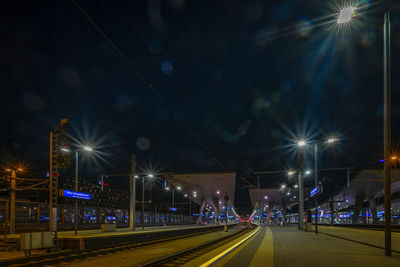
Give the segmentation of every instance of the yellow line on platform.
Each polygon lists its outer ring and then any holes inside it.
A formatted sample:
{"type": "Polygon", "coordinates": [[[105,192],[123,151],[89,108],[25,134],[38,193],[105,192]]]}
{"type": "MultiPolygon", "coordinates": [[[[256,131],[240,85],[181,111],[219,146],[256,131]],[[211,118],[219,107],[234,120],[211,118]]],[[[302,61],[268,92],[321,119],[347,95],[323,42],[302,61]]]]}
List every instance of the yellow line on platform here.
{"type": "Polygon", "coordinates": [[[274,254],[273,249],[273,236],[270,227],[266,227],[266,231],[262,241],[253,257],[253,258],[249,266],[252,267],[252,266],[256,266],[273,267],[273,262],[274,264],[273,257],[274,254]]]}
{"type": "Polygon", "coordinates": [[[237,243],[219,254],[213,258],[201,265],[200,267],[205,267],[209,266],[229,253],[237,247],[244,243],[246,241],[253,236],[258,233],[261,227],[260,226],[256,226],[258,227],[249,235],[248,236],[237,243]]]}

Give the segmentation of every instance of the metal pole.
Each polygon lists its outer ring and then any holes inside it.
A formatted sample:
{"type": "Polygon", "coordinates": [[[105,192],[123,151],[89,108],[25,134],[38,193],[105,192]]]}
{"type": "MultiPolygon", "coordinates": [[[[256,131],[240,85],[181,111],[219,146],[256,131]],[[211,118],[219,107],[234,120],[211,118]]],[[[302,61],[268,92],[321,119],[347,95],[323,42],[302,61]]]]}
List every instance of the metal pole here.
{"type": "Polygon", "coordinates": [[[334,224],[334,200],[332,196],[331,203],[331,226],[335,225],[334,224]]]}
{"type": "MultiPolygon", "coordinates": [[[[390,79],[390,21],[389,10],[384,15],[384,74],[384,157],[386,160],[391,152],[391,101],[390,96],[391,92],[390,79]]],[[[391,189],[390,166],[389,162],[385,160],[384,169],[384,196],[385,218],[385,256],[391,256],[391,189]]]]}
{"type": "MultiPolygon", "coordinates": [[[[78,204],[77,199],[74,200],[75,204],[74,219],[74,227],[75,235],[77,235],[78,227],[78,204]]],[[[78,192],[78,151],[75,151],[75,191],[78,192]]]]}
{"type": "MultiPolygon", "coordinates": [[[[319,144],[315,143],[314,148],[314,165],[315,187],[319,186],[318,185],[318,145],[319,144]]],[[[320,192],[318,192],[315,198],[315,233],[318,234],[318,193],[320,192]]]]}
{"type": "Polygon", "coordinates": [[[227,210],[228,202],[228,195],[226,191],[225,198],[225,213],[226,217],[225,224],[225,232],[229,231],[228,230],[228,208],[227,210]]]}
{"type": "Polygon", "coordinates": [[[302,171],[299,171],[298,175],[299,191],[299,229],[301,230],[303,229],[304,217],[304,204],[303,187],[303,182],[302,171]]]}
{"type": "Polygon", "coordinates": [[[172,188],[172,207],[175,208],[174,194],[174,188],[172,188]]]}
{"type": "Polygon", "coordinates": [[[145,188],[144,190],[145,182],[144,176],[142,176],[142,214],[141,218],[142,224],[142,230],[144,230],[144,196],[145,188]]]}
{"type": "Polygon", "coordinates": [[[351,187],[350,186],[350,168],[348,168],[347,171],[347,188],[351,187]]]}
{"type": "Polygon", "coordinates": [[[129,209],[130,207],[129,214],[129,227],[131,231],[135,231],[136,221],[136,188],[135,169],[135,154],[132,154],[131,160],[131,164],[130,183],[130,202],[129,209]]]}
{"type": "Polygon", "coordinates": [[[103,193],[104,185],[104,176],[101,176],[101,190],[103,193]]]}
{"type": "Polygon", "coordinates": [[[191,219],[191,224],[193,220],[192,219],[192,197],[190,194],[189,199],[190,203],[189,214],[189,215],[191,219]]]}
{"type": "Polygon", "coordinates": [[[10,220],[9,233],[11,234],[15,234],[15,227],[16,199],[16,170],[12,170],[11,179],[10,201],[10,220]]]}

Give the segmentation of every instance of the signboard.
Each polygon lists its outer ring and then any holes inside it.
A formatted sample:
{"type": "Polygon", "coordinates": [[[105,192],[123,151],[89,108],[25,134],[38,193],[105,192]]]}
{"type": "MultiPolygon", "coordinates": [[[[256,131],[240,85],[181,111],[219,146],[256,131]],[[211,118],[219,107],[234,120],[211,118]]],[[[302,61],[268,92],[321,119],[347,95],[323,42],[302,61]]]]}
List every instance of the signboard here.
{"type": "Polygon", "coordinates": [[[62,190],[62,196],[67,197],[82,199],[90,200],[91,198],[91,194],[84,193],[80,192],[77,192],[68,190],[62,190]]]}
{"type": "Polygon", "coordinates": [[[318,186],[314,188],[310,191],[310,197],[312,197],[316,195],[318,192],[319,194],[319,187],[318,186]]]}
{"type": "Polygon", "coordinates": [[[175,208],[171,207],[170,210],[171,211],[177,211],[177,208],[175,208]]]}

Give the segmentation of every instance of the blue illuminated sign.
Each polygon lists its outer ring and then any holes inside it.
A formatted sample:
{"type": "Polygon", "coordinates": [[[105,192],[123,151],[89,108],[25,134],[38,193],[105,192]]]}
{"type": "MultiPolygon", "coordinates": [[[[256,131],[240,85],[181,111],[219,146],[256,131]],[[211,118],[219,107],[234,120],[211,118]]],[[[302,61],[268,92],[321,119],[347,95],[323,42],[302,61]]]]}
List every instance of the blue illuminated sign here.
{"type": "Polygon", "coordinates": [[[171,207],[170,210],[171,211],[177,211],[177,208],[175,208],[171,207]]]}
{"type": "Polygon", "coordinates": [[[78,192],[67,190],[63,190],[63,195],[64,197],[68,197],[82,199],[90,200],[91,198],[91,194],[84,193],[80,192],[78,192]]]}
{"type": "Polygon", "coordinates": [[[318,191],[318,186],[314,188],[310,191],[310,196],[312,197],[317,194],[319,190],[318,191]]]}

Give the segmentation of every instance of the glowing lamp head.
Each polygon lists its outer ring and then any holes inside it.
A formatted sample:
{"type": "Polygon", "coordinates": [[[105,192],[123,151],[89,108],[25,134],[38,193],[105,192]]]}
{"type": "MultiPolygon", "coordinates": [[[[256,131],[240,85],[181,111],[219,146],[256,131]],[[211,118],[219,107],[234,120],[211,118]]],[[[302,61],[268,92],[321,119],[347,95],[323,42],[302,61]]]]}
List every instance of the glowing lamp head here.
{"type": "Polygon", "coordinates": [[[88,146],[84,146],[83,149],[87,151],[91,151],[94,149],[88,146]]]}
{"type": "Polygon", "coordinates": [[[347,8],[342,8],[339,13],[337,21],[337,24],[341,24],[348,23],[352,20],[353,17],[355,17],[355,12],[356,8],[354,7],[345,7],[347,8]]]}
{"type": "Polygon", "coordinates": [[[61,148],[61,151],[68,152],[70,152],[70,150],[66,148],[61,148]]]}
{"type": "Polygon", "coordinates": [[[281,189],[285,189],[286,187],[287,186],[283,184],[281,187],[281,189]]]}
{"type": "Polygon", "coordinates": [[[326,142],[330,144],[333,143],[337,142],[339,140],[336,138],[329,138],[326,142]]]}
{"type": "Polygon", "coordinates": [[[154,176],[153,174],[148,174],[147,176],[151,178],[155,177],[154,176]]]}
{"type": "Polygon", "coordinates": [[[288,174],[288,176],[291,176],[295,174],[295,171],[289,171],[288,174]]]}
{"type": "Polygon", "coordinates": [[[298,187],[297,183],[295,186],[294,184],[294,188],[298,188],[298,187]]]}
{"type": "Polygon", "coordinates": [[[300,147],[304,147],[307,143],[305,140],[301,140],[297,142],[297,145],[300,147]]]}
{"type": "Polygon", "coordinates": [[[177,190],[181,190],[183,188],[181,186],[177,186],[177,190]]]}
{"type": "Polygon", "coordinates": [[[305,173],[306,175],[310,175],[311,174],[311,170],[307,170],[305,173]]]}
{"type": "Polygon", "coordinates": [[[268,196],[264,196],[264,199],[268,199],[268,196]]]}

